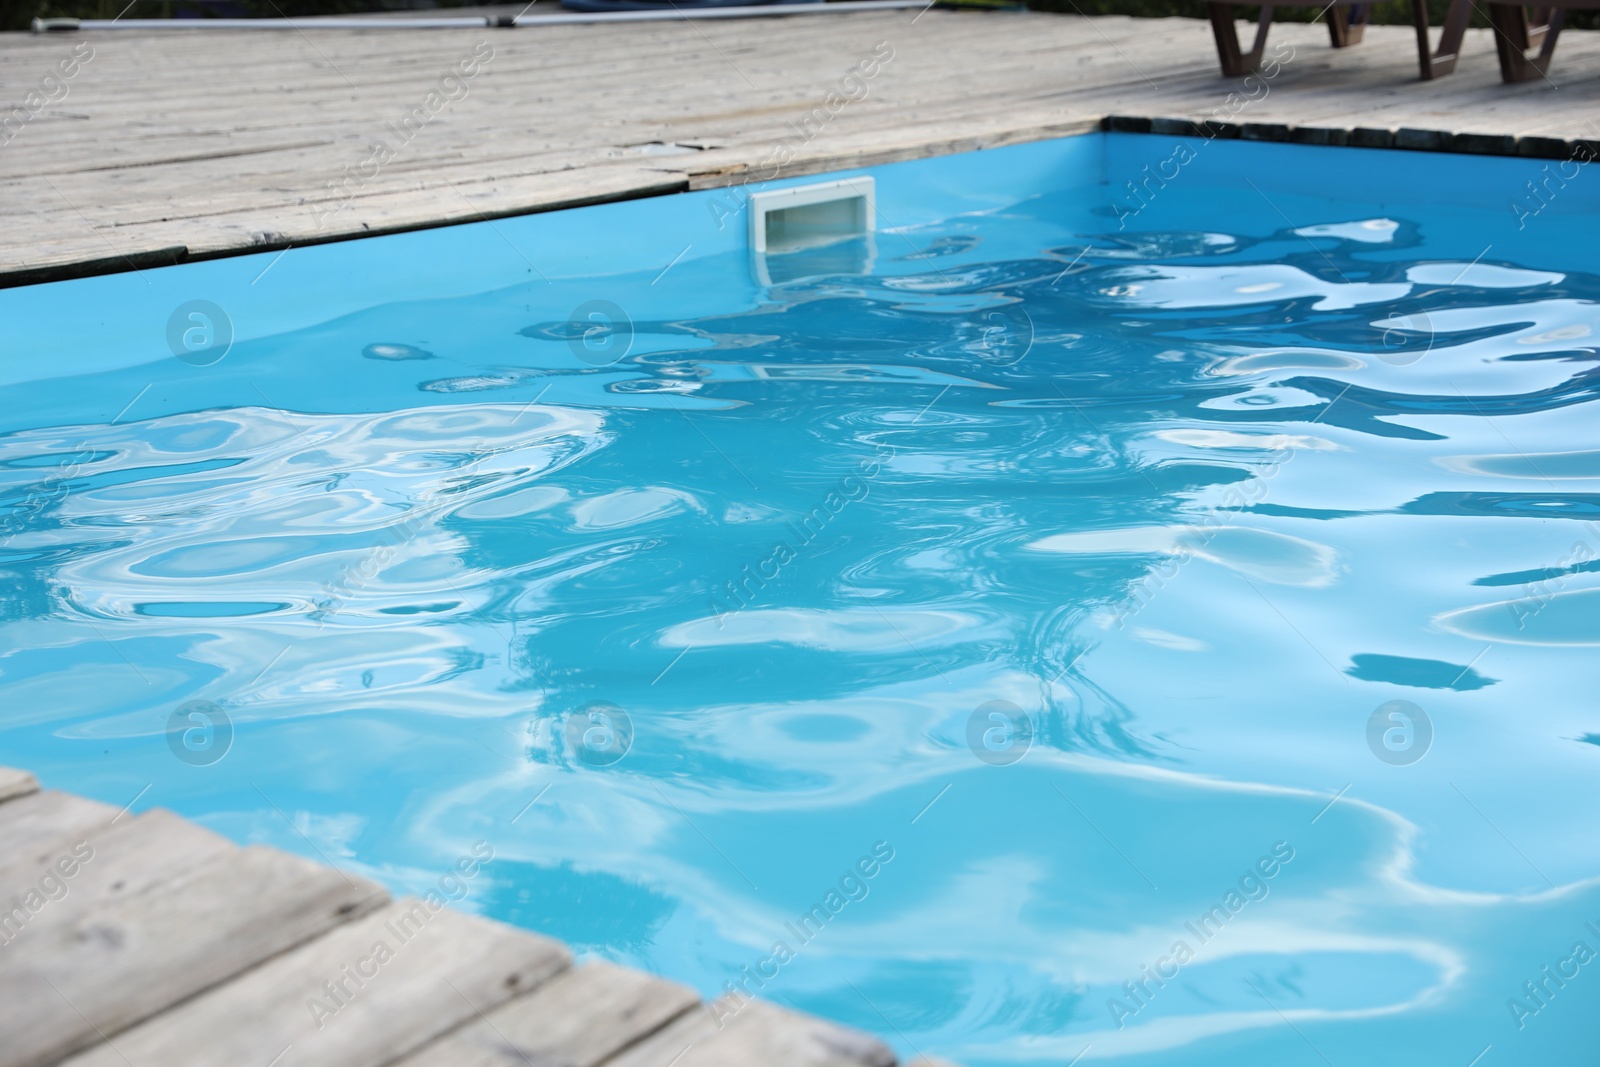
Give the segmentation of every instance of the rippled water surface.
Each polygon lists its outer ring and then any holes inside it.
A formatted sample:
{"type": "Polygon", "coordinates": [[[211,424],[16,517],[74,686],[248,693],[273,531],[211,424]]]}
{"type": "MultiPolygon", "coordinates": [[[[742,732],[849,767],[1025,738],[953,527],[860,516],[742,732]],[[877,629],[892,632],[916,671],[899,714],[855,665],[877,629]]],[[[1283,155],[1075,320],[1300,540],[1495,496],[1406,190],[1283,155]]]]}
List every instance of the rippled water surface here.
{"type": "MultiPolygon", "coordinates": [[[[496,853],[461,904],[719,994],[729,983],[973,1066],[1114,1058],[1132,1064],[1579,1064],[1600,1034],[1600,840],[1593,831],[1600,748],[1600,434],[1596,434],[1597,229],[1592,212],[1517,220],[1500,206],[1518,190],[1484,187],[1480,209],[1364,187],[1316,196],[1257,185],[1218,156],[1118,226],[1119,172],[928,223],[882,218],[874,246],[784,265],[785,283],[757,287],[741,253],[693,251],[609,276],[565,277],[533,247],[485,291],[351,307],[312,325],[250,334],[208,367],[173,358],[128,327],[128,358],[88,376],[64,362],[0,389],[0,759],[104,800],[179,810],[240,841],[262,841],[425,892],[479,839],[496,853]]],[[[298,300],[295,250],[258,282],[298,300]]]]}

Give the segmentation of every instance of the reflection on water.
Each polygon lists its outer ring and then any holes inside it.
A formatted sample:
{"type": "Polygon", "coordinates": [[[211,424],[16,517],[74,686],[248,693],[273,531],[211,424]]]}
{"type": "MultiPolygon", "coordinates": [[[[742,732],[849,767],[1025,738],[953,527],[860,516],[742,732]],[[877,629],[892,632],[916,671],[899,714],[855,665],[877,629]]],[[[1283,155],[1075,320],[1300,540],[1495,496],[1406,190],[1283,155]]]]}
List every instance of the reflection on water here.
{"type": "MultiPolygon", "coordinates": [[[[625,305],[648,275],[363,311],[311,331],[240,344],[215,367],[137,367],[83,382],[16,385],[0,447],[0,754],[63,786],[175,808],[235,837],[323,855],[403,888],[426,888],[468,841],[489,840],[498,856],[465,905],[716,991],[735,986],[882,1033],[902,1046],[980,1064],[1116,1058],[1133,1063],[1461,1063],[1493,1043],[1502,1062],[1569,1062],[1599,1034],[1600,976],[1584,975],[1537,1005],[1524,987],[1600,923],[1600,843],[1591,832],[1597,717],[1588,647],[1600,644],[1600,467],[1592,427],[1597,279],[1522,262],[1430,258],[1427,218],[1356,208],[1305,225],[1098,236],[1051,219],[1044,203],[882,238],[875,273],[785,276],[755,300],[689,319],[639,313],[626,359],[599,368],[575,356],[567,308],[600,297],[625,305]],[[1372,756],[1363,734],[1373,708],[1402,697],[1426,707],[1434,747],[1404,767],[1372,756]],[[210,700],[233,721],[233,749],[212,767],[172,759],[165,733],[173,708],[210,700]],[[975,710],[1013,706],[1029,717],[1024,760],[974,758],[1015,738],[975,710]],[[625,710],[632,729],[618,742],[610,719],[568,717],[597,705],[625,710]],[[879,844],[894,855],[867,879],[839,881],[879,844]],[[124,421],[75,415],[139,395],[124,421]]],[[[743,266],[716,258],[686,262],[654,292],[715,290],[743,266]]]]}

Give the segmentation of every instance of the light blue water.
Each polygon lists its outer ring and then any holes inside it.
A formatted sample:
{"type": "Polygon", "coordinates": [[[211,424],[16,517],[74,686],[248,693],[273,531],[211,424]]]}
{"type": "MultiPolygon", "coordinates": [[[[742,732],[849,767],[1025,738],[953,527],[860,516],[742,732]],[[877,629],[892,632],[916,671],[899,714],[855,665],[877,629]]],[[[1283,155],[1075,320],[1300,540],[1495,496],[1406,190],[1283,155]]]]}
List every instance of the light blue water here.
{"type": "Polygon", "coordinates": [[[1130,1064],[1573,1064],[1593,1062],[1600,1010],[1600,839],[1593,831],[1600,753],[1600,441],[1595,419],[1600,179],[1582,169],[1535,215],[1508,209],[1540,163],[1191,141],[1192,160],[1134,216],[1125,182],[1173,155],[1172,139],[1111,135],[879,169],[880,230],[867,271],[754,283],[736,217],[719,230],[704,194],[0,293],[6,332],[0,414],[0,760],[110,802],[173,808],[231,836],[337,862],[408,892],[426,892],[480,839],[496,854],[460,904],[718,993],[729,984],[878,1033],[897,1047],[981,1065],[1111,1059],[1130,1064]],[[187,300],[210,300],[231,320],[232,347],[214,363],[204,319],[187,360],[168,351],[167,320],[187,300]],[[633,327],[586,334],[568,320],[591,300],[613,304],[633,327]]]}

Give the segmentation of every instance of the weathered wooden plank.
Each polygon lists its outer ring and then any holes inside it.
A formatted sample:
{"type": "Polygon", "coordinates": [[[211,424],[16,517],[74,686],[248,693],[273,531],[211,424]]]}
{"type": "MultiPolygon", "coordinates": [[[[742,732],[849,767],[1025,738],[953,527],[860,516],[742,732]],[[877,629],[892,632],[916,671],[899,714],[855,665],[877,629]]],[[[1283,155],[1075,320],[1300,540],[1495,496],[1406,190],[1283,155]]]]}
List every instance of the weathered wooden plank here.
{"type": "Polygon", "coordinates": [[[38,782],[32,774],[12,768],[0,766],[0,802],[33,793],[38,792],[38,782]]]}
{"type": "Polygon", "coordinates": [[[95,828],[78,839],[64,838],[19,857],[0,872],[0,943],[8,947],[44,926],[63,923],[162,885],[225,853],[235,851],[235,846],[217,835],[168,812],[156,810],[95,828]]]}
{"type": "Polygon", "coordinates": [[[277,1062],[280,1067],[380,1067],[554,976],[570,964],[570,955],[557,942],[445,909],[432,913],[422,901],[406,898],[271,961],[66,1062],[73,1067],[209,1067],[277,1062]]]}
{"type": "Polygon", "coordinates": [[[606,1067],[778,1067],[891,1067],[897,1061],[894,1052],[876,1038],[757,1000],[744,1000],[742,1005],[726,998],[698,1010],[692,1010],[664,1029],[606,1062],[606,1067]]]}
{"type": "Polygon", "coordinates": [[[0,874],[14,865],[30,863],[35,853],[68,847],[94,830],[107,826],[120,813],[117,808],[56,790],[47,790],[22,796],[0,806],[0,874]]]}
{"type": "Polygon", "coordinates": [[[122,1030],[378,905],[387,896],[380,887],[273,849],[252,847],[233,851],[138,894],[86,913],[40,913],[33,928],[0,956],[0,1067],[41,1067],[122,1030]]]}
{"type": "Polygon", "coordinates": [[[616,1053],[644,1039],[694,1007],[700,998],[690,989],[643,973],[596,961],[570,971],[439,1040],[394,1067],[525,1067],[529,1064],[558,1064],[562,1067],[595,1067],[616,1053]]]}

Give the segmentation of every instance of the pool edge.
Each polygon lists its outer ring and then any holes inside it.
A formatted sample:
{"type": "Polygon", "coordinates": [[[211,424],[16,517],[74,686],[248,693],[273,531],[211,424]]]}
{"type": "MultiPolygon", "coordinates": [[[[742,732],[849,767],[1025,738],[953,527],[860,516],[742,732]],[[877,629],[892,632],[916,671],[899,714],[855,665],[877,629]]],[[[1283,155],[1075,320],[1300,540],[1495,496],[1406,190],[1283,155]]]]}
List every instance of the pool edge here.
{"type": "Polygon", "coordinates": [[[1600,139],[1447,131],[1422,128],[1248,123],[1110,113],[1100,117],[951,137],[914,138],[891,145],[876,144],[799,159],[764,177],[744,163],[701,171],[637,171],[655,177],[609,189],[492,209],[447,213],[421,220],[308,236],[270,232],[252,234],[245,243],[195,252],[183,245],[16,268],[0,267],[0,290],[283,250],[555,212],[575,208],[776,181],[1105,132],[1159,135],[1528,159],[1589,161],[1600,157],[1600,139]]]}

